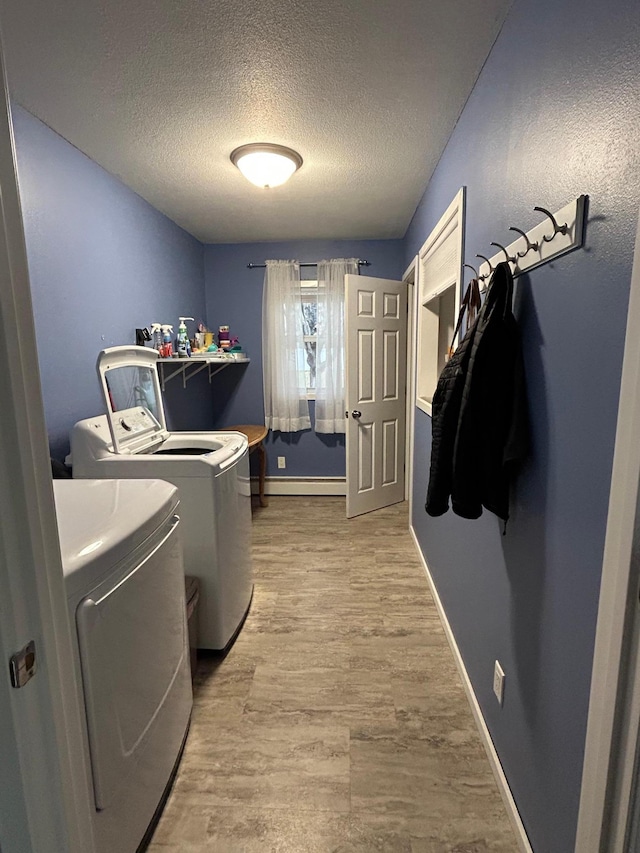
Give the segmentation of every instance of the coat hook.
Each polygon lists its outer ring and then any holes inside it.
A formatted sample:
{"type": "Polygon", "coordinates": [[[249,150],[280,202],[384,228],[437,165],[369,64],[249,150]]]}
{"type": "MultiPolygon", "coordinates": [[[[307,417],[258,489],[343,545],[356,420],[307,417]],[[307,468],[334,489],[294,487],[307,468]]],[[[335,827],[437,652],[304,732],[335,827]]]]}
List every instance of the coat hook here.
{"type": "Polygon", "coordinates": [[[544,242],[551,242],[557,233],[567,234],[568,224],[566,223],[560,227],[554,217],[549,211],[542,207],[536,206],[533,211],[543,212],[552,222],[554,229],[554,233],[550,238],[543,234],[542,238],[544,242]]]}
{"type": "MultiPolygon", "coordinates": [[[[480,258],[486,262],[489,266],[489,274],[493,273],[494,269],[489,259],[484,256],[480,254],[476,254],[476,257],[480,258]]],[[[481,276],[481,277],[483,281],[486,276],[481,276]]]]}
{"type": "Polygon", "coordinates": [[[478,273],[476,269],[471,265],[466,263],[464,263],[463,266],[468,268],[472,270],[476,279],[478,278],[478,273]]]}
{"type": "Polygon", "coordinates": [[[512,263],[517,263],[517,257],[510,257],[506,248],[500,244],[495,242],[491,242],[491,246],[495,246],[504,252],[506,260],[509,263],[514,262],[512,263]]]}
{"type": "Polygon", "coordinates": [[[520,229],[515,227],[510,227],[509,230],[516,232],[523,236],[526,241],[527,247],[524,252],[517,252],[517,258],[523,258],[530,250],[538,251],[539,245],[538,240],[532,243],[526,233],[520,229]]]}

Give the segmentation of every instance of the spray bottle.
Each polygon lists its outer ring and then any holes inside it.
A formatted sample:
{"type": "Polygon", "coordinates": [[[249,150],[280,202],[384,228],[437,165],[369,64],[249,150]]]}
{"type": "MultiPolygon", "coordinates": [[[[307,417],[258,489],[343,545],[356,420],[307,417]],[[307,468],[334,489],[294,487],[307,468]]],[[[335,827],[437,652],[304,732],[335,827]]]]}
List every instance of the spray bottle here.
{"type": "Polygon", "coordinates": [[[184,320],[195,320],[191,317],[179,317],[180,322],[177,339],[177,353],[180,358],[186,358],[190,353],[190,345],[186,326],[184,320]]]}
{"type": "Polygon", "coordinates": [[[163,340],[162,331],[162,327],[160,323],[151,323],[152,333],[152,347],[160,353],[162,349],[163,340]]]}
{"type": "Polygon", "coordinates": [[[162,357],[169,358],[172,356],[172,336],[173,326],[171,325],[166,324],[162,325],[163,339],[163,345],[161,353],[162,357]]]}

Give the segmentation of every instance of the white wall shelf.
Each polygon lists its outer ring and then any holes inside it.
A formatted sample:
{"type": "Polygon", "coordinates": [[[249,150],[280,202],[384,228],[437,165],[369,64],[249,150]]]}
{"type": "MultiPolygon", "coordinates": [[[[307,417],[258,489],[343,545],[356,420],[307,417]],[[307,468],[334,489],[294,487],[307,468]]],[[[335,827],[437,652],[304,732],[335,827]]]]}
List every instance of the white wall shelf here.
{"type": "Polygon", "coordinates": [[[182,375],[183,388],[186,388],[187,381],[206,368],[208,369],[208,379],[210,383],[212,377],[227,367],[234,365],[247,363],[251,360],[247,356],[241,357],[217,356],[212,357],[195,355],[188,358],[158,358],[157,362],[160,367],[161,390],[165,390],[166,383],[178,375],[182,375]]]}

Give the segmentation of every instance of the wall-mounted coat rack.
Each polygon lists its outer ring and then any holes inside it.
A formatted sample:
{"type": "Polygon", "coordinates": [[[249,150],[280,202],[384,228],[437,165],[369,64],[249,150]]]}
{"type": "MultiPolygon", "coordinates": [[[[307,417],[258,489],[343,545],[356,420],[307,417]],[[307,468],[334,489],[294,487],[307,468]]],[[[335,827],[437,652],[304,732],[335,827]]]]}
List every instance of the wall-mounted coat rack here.
{"type": "MultiPolygon", "coordinates": [[[[527,232],[515,227],[508,229],[521,235],[506,247],[494,242],[490,244],[499,248],[498,252],[490,258],[480,255],[475,255],[483,261],[477,272],[477,279],[485,284],[485,289],[492,272],[500,261],[508,260],[514,277],[541,265],[582,246],[584,239],[584,219],[587,195],[582,195],[553,214],[544,208],[538,206],[533,209],[542,212],[546,218],[538,225],[527,232]]],[[[466,265],[476,271],[470,264],[466,265]]]]}

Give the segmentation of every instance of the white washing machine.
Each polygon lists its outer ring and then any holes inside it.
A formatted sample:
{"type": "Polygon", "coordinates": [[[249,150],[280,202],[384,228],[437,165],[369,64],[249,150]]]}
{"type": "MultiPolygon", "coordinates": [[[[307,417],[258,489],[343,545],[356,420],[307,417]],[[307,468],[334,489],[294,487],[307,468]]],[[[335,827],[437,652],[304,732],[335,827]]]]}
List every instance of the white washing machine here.
{"type": "Polygon", "coordinates": [[[71,627],[75,637],[75,671],[79,699],[85,710],[86,727],[84,733],[85,781],[93,808],[91,817],[96,853],[135,853],[165,798],[186,737],[192,704],[183,560],[178,529],[178,489],[160,480],[54,480],[55,502],[71,627]]]}
{"type": "Polygon", "coordinates": [[[74,478],[160,478],[176,485],[180,491],[183,548],[186,573],[200,579],[200,597],[198,611],[198,648],[222,650],[234,639],[250,606],[253,588],[251,553],[251,500],[247,437],[237,432],[168,432],[157,371],[157,352],[144,347],[126,346],[107,349],[100,353],[97,366],[106,401],[107,416],[101,415],[78,422],[71,432],[71,461],[74,478]]]}

